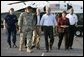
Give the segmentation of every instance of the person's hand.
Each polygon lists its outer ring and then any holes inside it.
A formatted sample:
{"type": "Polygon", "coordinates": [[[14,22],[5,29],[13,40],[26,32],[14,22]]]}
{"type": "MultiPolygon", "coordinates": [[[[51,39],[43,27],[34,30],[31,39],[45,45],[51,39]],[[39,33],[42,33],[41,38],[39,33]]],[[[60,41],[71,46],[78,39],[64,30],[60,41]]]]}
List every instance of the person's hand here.
{"type": "Polygon", "coordinates": [[[19,32],[22,33],[22,31],[20,27],[19,28],[19,32]]]}

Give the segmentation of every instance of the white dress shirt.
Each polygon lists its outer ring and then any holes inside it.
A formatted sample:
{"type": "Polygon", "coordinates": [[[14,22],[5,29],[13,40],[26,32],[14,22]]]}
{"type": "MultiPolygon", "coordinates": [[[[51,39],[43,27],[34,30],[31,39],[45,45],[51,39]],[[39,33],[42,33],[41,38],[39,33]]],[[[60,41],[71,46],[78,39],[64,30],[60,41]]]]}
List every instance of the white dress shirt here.
{"type": "Polygon", "coordinates": [[[71,15],[72,14],[67,14],[66,17],[69,18],[70,25],[77,25],[78,19],[76,15],[75,14],[71,15]]]}
{"type": "Polygon", "coordinates": [[[42,26],[56,26],[57,24],[55,16],[52,14],[49,15],[45,14],[44,14],[41,19],[40,24],[42,26]]]}

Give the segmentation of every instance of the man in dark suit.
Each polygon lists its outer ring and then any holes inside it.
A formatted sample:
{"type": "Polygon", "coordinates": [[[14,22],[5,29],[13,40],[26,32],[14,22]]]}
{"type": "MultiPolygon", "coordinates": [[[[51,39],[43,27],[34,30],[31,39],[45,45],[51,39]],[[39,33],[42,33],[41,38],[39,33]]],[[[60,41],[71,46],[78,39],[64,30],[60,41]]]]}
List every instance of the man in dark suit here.
{"type": "Polygon", "coordinates": [[[13,47],[17,47],[16,44],[16,26],[18,19],[17,21],[17,17],[18,16],[14,15],[14,9],[12,7],[9,11],[9,13],[5,18],[5,25],[7,29],[8,34],[7,32],[8,36],[7,41],[11,49],[11,34],[13,38],[13,40],[12,38],[13,46],[13,47]]]}

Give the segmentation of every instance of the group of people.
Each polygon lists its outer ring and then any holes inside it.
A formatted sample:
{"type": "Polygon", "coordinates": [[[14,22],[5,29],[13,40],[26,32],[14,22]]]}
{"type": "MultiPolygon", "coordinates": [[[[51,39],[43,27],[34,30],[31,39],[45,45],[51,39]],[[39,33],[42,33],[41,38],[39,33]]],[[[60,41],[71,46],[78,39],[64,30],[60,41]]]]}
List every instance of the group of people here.
{"type": "Polygon", "coordinates": [[[37,8],[35,13],[33,15],[32,11],[32,7],[28,6],[29,7],[25,8],[25,12],[21,13],[18,19],[17,20],[17,16],[14,14],[14,10],[12,7],[9,11],[9,13],[5,18],[5,25],[7,29],[8,33],[7,41],[9,45],[10,49],[12,45],[11,44],[11,35],[13,36],[12,40],[13,44],[13,47],[17,47],[16,42],[16,36],[17,30],[16,32],[17,25],[18,23],[20,35],[19,48],[19,50],[22,51],[24,47],[25,48],[27,49],[27,52],[32,52],[32,49],[36,47],[38,49],[40,49],[40,41],[41,31],[45,32],[44,33],[45,43],[46,52],[50,52],[48,51],[52,50],[53,45],[54,41],[53,28],[56,28],[57,26],[57,31],[59,34],[58,33],[59,39],[58,44],[58,48],[59,50],[63,39],[63,36],[65,36],[65,50],[73,49],[72,48],[74,36],[75,30],[76,27],[74,26],[77,25],[78,19],[77,21],[77,17],[73,12],[73,8],[70,9],[70,13],[68,15],[65,10],[64,12],[63,10],[62,15],[59,15],[58,17],[53,15],[51,12],[51,8],[47,6],[45,7],[46,9],[45,13],[43,14],[42,15],[39,8],[37,8]],[[48,41],[48,37],[50,40],[51,41],[48,41]],[[57,19],[55,18],[57,17],[57,19]]]}

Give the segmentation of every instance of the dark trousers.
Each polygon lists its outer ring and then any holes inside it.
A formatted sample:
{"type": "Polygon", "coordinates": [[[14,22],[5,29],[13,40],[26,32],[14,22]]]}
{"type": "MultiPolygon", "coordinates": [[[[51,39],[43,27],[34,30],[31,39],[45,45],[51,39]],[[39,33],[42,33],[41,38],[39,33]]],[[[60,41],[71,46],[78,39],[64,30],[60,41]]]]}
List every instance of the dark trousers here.
{"type": "Polygon", "coordinates": [[[7,41],[10,46],[11,44],[11,34],[12,36],[12,41],[15,46],[16,40],[16,28],[7,28],[8,34],[8,36],[7,41]]]}
{"type": "Polygon", "coordinates": [[[43,31],[43,27],[45,26],[41,26],[41,31],[43,31]]]}
{"type": "Polygon", "coordinates": [[[74,36],[76,29],[75,25],[70,25],[69,28],[69,47],[73,48],[72,47],[74,38],[74,36]]]}
{"type": "Polygon", "coordinates": [[[49,50],[49,45],[51,48],[54,42],[53,30],[53,26],[44,26],[43,28],[45,39],[45,44],[46,50],[49,50]],[[48,36],[50,38],[50,42],[48,44],[48,36]]]}
{"type": "Polygon", "coordinates": [[[27,43],[27,38],[25,38],[25,48],[27,43]]]}
{"type": "Polygon", "coordinates": [[[59,35],[59,39],[58,46],[59,50],[63,39],[64,36],[65,38],[65,49],[68,49],[69,45],[69,32],[67,31],[63,32],[60,32],[59,35]]]}

